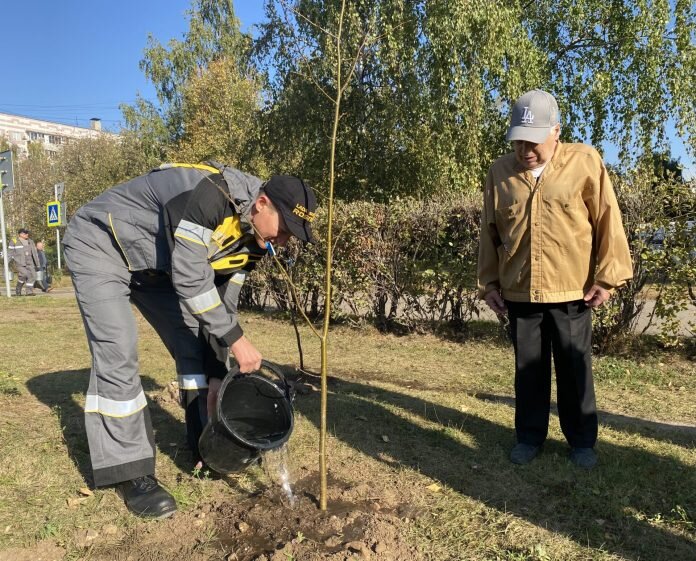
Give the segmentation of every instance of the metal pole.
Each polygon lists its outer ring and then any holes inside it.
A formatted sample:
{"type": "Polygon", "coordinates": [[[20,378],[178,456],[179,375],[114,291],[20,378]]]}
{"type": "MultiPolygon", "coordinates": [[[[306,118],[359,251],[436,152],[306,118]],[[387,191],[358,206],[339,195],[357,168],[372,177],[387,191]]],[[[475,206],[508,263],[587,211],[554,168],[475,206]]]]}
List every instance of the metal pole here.
{"type": "MultiPolygon", "coordinates": [[[[57,254],[58,270],[60,271],[62,270],[61,263],[60,236],[59,225],[57,228],[56,226],[57,254]]],[[[57,201],[58,199],[58,187],[56,183],[54,186],[54,200],[57,201]]]]}
{"type": "Polygon", "coordinates": [[[3,270],[6,288],[6,294],[9,299],[11,295],[8,264],[9,258],[7,248],[4,209],[4,189],[0,183],[0,228],[2,232],[3,268],[3,270]]]}

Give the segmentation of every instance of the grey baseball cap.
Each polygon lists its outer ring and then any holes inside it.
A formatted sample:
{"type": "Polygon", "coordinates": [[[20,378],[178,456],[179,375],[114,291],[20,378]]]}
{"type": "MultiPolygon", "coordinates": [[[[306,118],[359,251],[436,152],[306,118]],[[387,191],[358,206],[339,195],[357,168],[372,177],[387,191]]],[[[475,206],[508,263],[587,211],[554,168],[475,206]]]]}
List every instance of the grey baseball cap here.
{"type": "Polygon", "coordinates": [[[506,136],[507,141],[521,140],[538,144],[543,143],[550,133],[550,128],[559,123],[559,112],[557,102],[551,94],[537,89],[525,93],[516,101],[512,109],[511,123],[506,136]]]}

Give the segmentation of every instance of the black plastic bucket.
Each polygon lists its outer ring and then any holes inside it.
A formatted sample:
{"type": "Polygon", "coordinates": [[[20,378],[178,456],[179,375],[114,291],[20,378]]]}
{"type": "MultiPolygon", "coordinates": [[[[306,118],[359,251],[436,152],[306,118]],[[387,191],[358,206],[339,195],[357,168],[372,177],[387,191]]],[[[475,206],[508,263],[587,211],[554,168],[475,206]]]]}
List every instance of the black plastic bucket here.
{"type": "Polygon", "coordinates": [[[294,418],[289,387],[279,366],[263,360],[260,370],[247,374],[239,374],[238,369],[230,371],[224,379],[220,388],[215,409],[199,440],[199,449],[202,459],[211,469],[222,474],[240,471],[256,461],[262,451],[278,448],[288,441],[294,427],[294,418]]]}

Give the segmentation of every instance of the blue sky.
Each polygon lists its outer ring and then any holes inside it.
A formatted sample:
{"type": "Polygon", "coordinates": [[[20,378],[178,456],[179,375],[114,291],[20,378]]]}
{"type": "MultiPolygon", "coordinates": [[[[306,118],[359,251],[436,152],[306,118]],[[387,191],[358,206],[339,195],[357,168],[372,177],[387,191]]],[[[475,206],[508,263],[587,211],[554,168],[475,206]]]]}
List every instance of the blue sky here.
{"type": "MultiPolygon", "coordinates": [[[[133,102],[136,92],[156,102],[154,90],[138,67],[150,33],[165,45],[172,38],[180,39],[188,27],[185,13],[190,7],[190,0],[24,0],[4,1],[0,10],[0,42],[3,46],[0,56],[0,111],[87,127],[91,117],[101,117],[105,129],[118,130],[121,119],[119,104],[133,102]]],[[[263,0],[245,0],[235,2],[235,10],[244,30],[263,18],[263,0]]]]}
{"type": "MultiPolygon", "coordinates": [[[[172,38],[180,39],[188,27],[185,13],[190,7],[190,0],[22,0],[4,1],[0,13],[0,43],[3,47],[0,56],[0,111],[87,127],[91,117],[101,118],[105,129],[118,131],[122,117],[118,107],[120,103],[132,103],[138,91],[145,98],[156,101],[153,89],[138,66],[150,33],[165,45],[172,38]]],[[[263,19],[263,0],[237,0],[234,7],[245,31],[263,19]]],[[[672,144],[673,156],[680,159],[690,177],[696,176],[696,162],[688,155],[682,142],[675,138],[672,144]]],[[[616,163],[616,148],[607,144],[602,147],[607,161],[616,163]]]]}

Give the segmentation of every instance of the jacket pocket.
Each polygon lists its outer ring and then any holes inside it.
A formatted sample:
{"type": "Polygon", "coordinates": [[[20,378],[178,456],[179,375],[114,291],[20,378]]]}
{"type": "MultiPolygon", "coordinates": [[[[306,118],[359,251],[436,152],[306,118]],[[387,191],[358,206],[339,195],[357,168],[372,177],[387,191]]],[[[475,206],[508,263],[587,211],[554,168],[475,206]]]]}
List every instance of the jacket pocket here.
{"type": "Polygon", "coordinates": [[[159,220],[157,214],[145,211],[126,211],[128,212],[109,213],[109,226],[119,246],[127,261],[129,269],[133,271],[157,268],[156,258],[156,240],[159,228],[159,220]]]}
{"type": "Polygon", "coordinates": [[[513,256],[519,248],[527,228],[525,212],[525,203],[523,202],[500,208],[495,210],[496,220],[496,225],[503,247],[504,252],[509,256],[513,256]]]}
{"type": "Polygon", "coordinates": [[[549,230],[559,243],[561,243],[567,248],[573,247],[591,249],[592,243],[592,226],[590,222],[588,210],[582,201],[574,198],[568,199],[553,198],[545,200],[549,230]]]}

